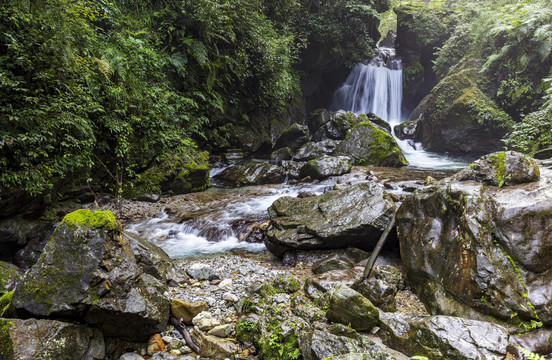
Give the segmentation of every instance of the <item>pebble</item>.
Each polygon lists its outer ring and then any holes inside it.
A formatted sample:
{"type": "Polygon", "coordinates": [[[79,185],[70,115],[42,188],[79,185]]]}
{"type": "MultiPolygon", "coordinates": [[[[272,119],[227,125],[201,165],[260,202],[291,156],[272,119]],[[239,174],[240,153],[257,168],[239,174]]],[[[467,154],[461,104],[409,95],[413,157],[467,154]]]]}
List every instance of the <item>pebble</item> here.
{"type": "Polygon", "coordinates": [[[171,338],[169,344],[171,348],[171,349],[178,350],[176,349],[181,349],[184,344],[182,340],[181,339],[171,338]]]}
{"type": "Polygon", "coordinates": [[[218,284],[218,288],[221,289],[227,289],[231,288],[232,284],[232,279],[224,279],[218,284]]]}
{"type": "Polygon", "coordinates": [[[233,302],[237,302],[239,298],[235,295],[229,292],[227,292],[222,295],[222,299],[226,301],[233,302]]]}
{"type": "Polygon", "coordinates": [[[216,336],[222,338],[226,338],[231,334],[233,330],[233,326],[229,324],[224,324],[226,325],[221,325],[217,326],[210,330],[207,334],[210,335],[216,336]]]}
{"type": "Polygon", "coordinates": [[[211,330],[213,328],[221,324],[219,320],[214,317],[211,313],[207,311],[203,311],[193,318],[192,322],[194,326],[197,326],[200,330],[205,331],[211,330]]]}
{"type": "Polygon", "coordinates": [[[187,269],[187,274],[194,279],[199,280],[208,280],[213,279],[217,277],[217,273],[209,264],[199,263],[194,263],[187,269]]]}
{"type": "Polygon", "coordinates": [[[173,338],[169,336],[164,336],[163,335],[162,340],[165,344],[169,344],[170,342],[173,338]]]}

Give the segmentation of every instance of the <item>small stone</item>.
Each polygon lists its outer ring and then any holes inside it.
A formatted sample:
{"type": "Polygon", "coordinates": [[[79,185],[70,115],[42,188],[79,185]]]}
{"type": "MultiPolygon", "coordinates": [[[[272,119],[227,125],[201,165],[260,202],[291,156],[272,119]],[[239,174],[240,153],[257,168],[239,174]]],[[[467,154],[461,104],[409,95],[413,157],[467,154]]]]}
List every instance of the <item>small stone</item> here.
{"type": "Polygon", "coordinates": [[[169,344],[170,342],[173,338],[170,336],[164,336],[163,335],[162,340],[164,343],[165,344],[169,344]]]}
{"type": "Polygon", "coordinates": [[[218,277],[215,270],[211,266],[207,264],[195,263],[189,267],[187,271],[187,274],[194,279],[199,280],[210,280],[214,279],[218,277]]]}
{"type": "Polygon", "coordinates": [[[131,352],[123,354],[119,358],[119,360],[144,360],[144,358],[140,355],[136,353],[131,352]]]}
{"type": "Polygon", "coordinates": [[[221,282],[221,280],[219,279],[213,279],[215,280],[211,280],[210,283],[210,284],[215,286],[220,284],[221,282]]]}
{"type": "Polygon", "coordinates": [[[147,353],[148,356],[152,356],[155,352],[162,351],[165,349],[165,345],[160,335],[161,334],[156,334],[152,336],[151,336],[148,342],[147,353]]]}
{"type": "Polygon", "coordinates": [[[424,185],[429,185],[433,184],[438,181],[434,178],[430,176],[427,176],[425,180],[424,181],[424,185]]]}
{"type": "Polygon", "coordinates": [[[222,295],[222,299],[226,301],[232,302],[236,302],[240,299],[237,296],[229,292],[227,292],[222,295]]]}
{"type": "Polygon", "coordinates": [[[232,285],[232,279],[223,279],[218,285],[219,288],[222,289],[227,289],[231,287],[232,285]]]}
{"type": "Polygon", "coordinates": [[[227,338],[231,333],[233,329],[232,325],[228,324],[224,324],[226,325],[221,325],[217,326],[210,330],[207,334],[210,335],[216,336],[222,338],[227,338]]]}
{"type": "Polygon", "coordinates": [[[191,324],[194,317],[201,312],[209,310],[209,305],[204,302],[197,302],[191,303],[178,299],[174,299],[171,303],[171,313],[178,319],[182,319],[185,324],[191,324]]]}
{"type": "Polygon", "coordinates": [[[180,349],[181,353],[183,354],[187,354],[192,353],[192,351],[190,347],[186,346],[182,346],[180,349]]]}
{"type": "Polygon", "coordinates": [[[212,314],[206,311],[203,311],[193,318],[192,322],[194,326],[197,326],[200,330],[207,331],[221,324],[219,320],[215,318],[214,318],[212,314]]]}
{"type": "Polygon", "coordinates": [[[174,356],[178,356],[182,355],[182,352],[179,350],[172,350],[168,353],[170,353],[170,355],[174,356]]]}
{"type": "Polygon", "coordinates": [[[182,348],[182,347],[184,344],[184,342],[180,339],[172,338],[169,343],[170,347],[174,350],[182,348]]]}

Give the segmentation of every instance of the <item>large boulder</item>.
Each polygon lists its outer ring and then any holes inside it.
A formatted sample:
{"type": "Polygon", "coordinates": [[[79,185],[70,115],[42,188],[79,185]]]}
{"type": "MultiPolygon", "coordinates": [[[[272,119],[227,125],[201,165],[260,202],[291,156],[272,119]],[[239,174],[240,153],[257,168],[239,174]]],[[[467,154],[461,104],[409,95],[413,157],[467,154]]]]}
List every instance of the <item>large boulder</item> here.
{"type": "Polygon", "coordinates": [[[389,195],[378,185],[374,183],[360,183],[339,190],[328,192],[324,195],[304,198],[283,197],[275,201],[268,209],[271,220],[269,228],[266,234],[265,243],[268,249],[277,256],[281,257],[287,250],[306,250],[344,248],[348,246],[354,246],[370,250],[374,247],[380,236],[389,223],[395,211],[395,206],[389,195]]]}
{"type": "Polygon", "coordinates": [[[399,166],[406,166],[408,162],[399,148],[395,140],[387,131],[383,130],[371,121],[365,121],[354,126],[347,134],[346,138],[339,143],[334,154],[337,155],[343,155],[352,157],[355,165],[399,166]]]}
{"type": "Polygon", "coordinates": [[[326,316],[330,321],[340,323],[351,327],[356,330],[369,331],[379,322],[379,311],[369,300],[356,291],[344,285],[341,285],[332,291],[329,296],[328,310],[326,316]]]}
{"type": "Polygon", "coordinates": [[[418,130],[418,121],[416,120],[412,120],[410,121],[406,121],[394,126],[393,130],[396,137],[402,140],[411,139],[415,139],[417,128],[418,130]]]}
{"type": "Polygon", "coordinates": [[[309,141],[309,130],[307,126],[294,123],[281,134],[276,141],[273,147],[274,149],[278,149],[286,147],[290,148],[292,151],[296,151],[301,146],[309,141]]]}
{"type": "Polygon", "coordinates": [[[505,359],[510,336],[509,331],[506,327],[489,322],[466,319],[448,316],[433,316],[422,318],[405,315],[380,312],[380,324],[383,329],[380,333],[385,343],[394,348],[398,349],[410,356],[419,355],[424,356],[431,360],[449,359],[454,360],[472,360],[476,359],[497,360],[505,359]]]}
{"type": "Polygon", "coordinates": [[[97,211],[93,213],[88,210],[79,210],[65,216],[46,246],[40,259],[25,275],[15,289],[12,305],[20,316],[30,316],[42,318],[61,318],[84,322],[99,328],[107,336],[115,336],[131,341],[144,341],[150,334],[161,331],[166,325],[169,315],[169,302],[163,295],[167,288],[160,269],[152,270],[155,260],[137,257],[131,241],[119,231],[119,227],[112,213],[108,211],[97,211]]]}
{"type": "Polygon", "coordinates": [[[323,156],[319,158],[309,161],[300,168],[299,174],[301,178],[309,177],[312,179],[324,179],[330,176],[337,176],[342,175],[351,171],[352,165],[351,157],[343,156],[334,157],[330,156],[323,156]]]}
{"type": "Polygon", "coordinates": [[[216,178],[226,184],[233,186],[243,186],[267,184],[282,183],[286,177],[286,172],[282,167],[272,164],[260,162],[253,162],[249,163],[235,165],[228,168],[216,175],[216,178]]]}
{"type": "Polygon", "coordinates": [[[437,182],[405,199],[396,215],[397,227],[402,257],[411,286],[432,313],[481,318],[488,315],[501,319],[514,322],[534,320],[552,325],[552,272],[549,259],[552,254],[552,194],[550,190],[552,171],[544,167],[540,168],[540,179],[534,162],[515,153],[500,153],[487,156],[452,177],[437,182]]]}
{"type": "Polygon", "coordinates": [[[480,90],[472,80],[472,70],[465,71],[448,76],[439,82],[428,96],[427,95],[410,116],[410,120],[418,120],[418,128],[416,132],[416,141],[422,143],[424,149],[437,152],[453,152],[460,153],[481,152],[490,152],[500,150],[503,146],[501,139],[505,135],[507,126],[511,122],[511,118],[480,90]]]}
{"type": "Polygon", "coordinates": [[[80,325],[52,320],[44,320],[30,319],[26,320],[16,319],[0,319],[0,359],[7,360],[61,359],[68,360],[100,360],[105,358],[105,345],[103,336],[99,330],[80,325]]]}

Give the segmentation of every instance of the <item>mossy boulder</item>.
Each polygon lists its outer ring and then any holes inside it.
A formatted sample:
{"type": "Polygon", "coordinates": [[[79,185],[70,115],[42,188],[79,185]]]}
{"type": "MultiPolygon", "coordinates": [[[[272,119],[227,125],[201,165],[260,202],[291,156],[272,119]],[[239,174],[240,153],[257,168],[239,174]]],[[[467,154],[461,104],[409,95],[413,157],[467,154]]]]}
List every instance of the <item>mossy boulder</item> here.
{"type": "Polygon", "coordinates": [[[261,162],[249,162],[249,163],[234,165],[229,167],[220,173],[216,175],[216,179],[222,181],[225,185],[234,186],[244,186],[282,183],[286,177],[286,170],[280,166],[261,162]]]}
{"type": "Polygon", "coordinates": [[[323,155],[325,156],[309,161],[300,168],[299,172],[300,178],[310,177],[312,179],[324,179],[333,176],[338,176],[350,172],[352,165],[351,157],[345,156],[335,156],[337,157],[323,155]]]}
{"type": "Polygon", "coordinates": [[[317,142],[329,139],[336,140],[341,140],[345,138],[349,130],[356,125],[362,122],[369,121],[367,115],[363,114],[359,114],[342,110],[340,110],[330,115],[329,120],[319,127],[312,137],[313,141],[317,142]]]}
{"type": "Polygon", "coordinates": [[[275,201],[268,209],[271,220],[265,239],[265,244],[270,251],[277,256],[282,257],[286,251],[299,250],[336,249],[352,246],[370,250],[374,247],[382,232],[387,226],[393,215],[395,206],[391,198],[381,187],[374,183],[362,183],[349,186],[342,189],[329,192],[323,195],[304,198],[288,197],[283,197],[275,201]]]}
{"type": "Polygon", "coordinates": [[[395,126],[394,126],[393,130],[396,137],[402,140],[411,139],[415,139],[417,130],[418,128],[418,121],[416,120],[412,120],[410,121],[406,121],[395,126]]]}
{"type": "Polygon", "coordinates": [[[322,126],[330,120],[330,113],[325,109],[318,109],[314,111],[307,117],[307,125],[311,134],[313,134],[322,126]]]}
{"type": "Polygon", "coordinates": [[[307,126],[294,123],[281,134],[277,139],[274,144],[273,149],[278,149],[286,147],[290,148],[293,151],[295,151],[304,144],[309,141],[309,130],[307,126]]]}
{"type": "Polygon", "coordinates": [[[378,324],[379,311],[369,300],[354,290],[344,285],[341,285],[330,293],[329,297],[328,310],[325,316],[331,321],[347,325],[356,330],[368,331],[378,324]]]}
{"type": "Polygon", "coordinates": [[[552,324],[552,276],[549,260],[552,255],[552,195],[549,190],[552,173],[549,168],[539,167],[540,181],[531,182],[538,178],[524,175],[537,174],[533,162],[510,153],[502,157],[498,153],[485,157],[458,174],[434,183],[406,198],[396,214],[397,228],[401,250],[401,255],[410,284],[432,313],[483,319],[488,316],[515,323],[535,321],[552,324]],[[494,167],[492,157],[504,160],[505,167],[494,167]],[[518,184],[514,186],[498,186],[507,180],[518,184]],[[501,174],[502,181],[497,181],[496,173],[501,174]],[[522,165],[523,173],[519,172],[518,165],[522,165]],[[488,186],[489,181],[496,186],[488,186]]]}
{"type": "Polygon", "coordinates": [[[492,152],[502,149],[502,144],[501,140],[513,120],[482,92],[472,80],[475,69],[466,69],[448,76],[439,82],[431,92],[417,107],[410,116],[410,120],[418,120],[418,128],[416,132],[416,141],[421,142],[424,149],[437,152],[470,153],[477,152],[492,152]]]}
{"type": "Polygon", "coordinates": [[[5,360],[61,359],[68,360],[100,360],[105,358],[105,345],[103,336],[99,330],[80,325],[60,321],[31,319],[26,320],[16,319],[0,319],[0,359],[5,360]]]}
{"type": "Polygon", "coordinates": [[[290,160],[293,158],[293,154],[292,150],[288,147],[284,147],[276,150],[272,152],[271,156],[271,160],[276,161],[286,160],[290,160]]]}
{"type": "Polygon", "coordinates": [[[354,126],[347,134],[346,138],[339,143],[334,154],[339,155],[350,156],[353,160],[353,165],[404,166],[408,163],[393,137],[387,132],[378,127],[370,121],[365,121],[354,126]]]}
{"type": "Polygon", "coordinates": [[[80,210],[66,216],[46,245],[40,259],[25,275],[15,289],[12,305],[21,316],[57,319],[69,319],[86,323],[99,328],[107,336],[114,336],[133,341],[143,341],[151,334],[162,330],[166,325],[169,314],[169,301],[162,295],[167,288],[165,279],[160,279],[162,270],[153,271],[149,265],[153,262],[140,260],[136,255],[131,243],[120,231],[113,215],[109,212],[91,212],[87,210],[80,210]]]}
{"type": "Polygon", "coordinates": [[[138,180],[132,189],[128,189],[125,195],[128,197],[132,197],[146,193],[163,193],[175,195],[206,190],[210,185],[208,152],[198,152],[193,149],[185,153],[169,155],[159,164],[153,166],[140,175],[138,180]]]}

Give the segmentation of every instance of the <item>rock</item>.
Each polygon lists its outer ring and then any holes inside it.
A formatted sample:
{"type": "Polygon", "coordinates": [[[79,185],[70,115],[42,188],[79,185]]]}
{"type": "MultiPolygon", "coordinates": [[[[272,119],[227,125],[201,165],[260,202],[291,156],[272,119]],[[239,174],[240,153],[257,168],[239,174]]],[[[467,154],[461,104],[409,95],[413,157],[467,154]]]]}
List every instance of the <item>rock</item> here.
{"type": "Polygon", "coordinates": [[[314,111],[307,117],[307,125],[311,134],[314,134],[319,128],[330,120],[330,113],[325,109],[318,109],[314,111]]]}
{"type": "Polygon", "coordinates": [[[205,264],[198,263],[194,263],[186,271],[189,276],[194,279],[202,281],[203,280],[209,280],[213,279],[218,278],[218,275],[214,269],[209,266],[205,264]]]}
{"type": "Polygon", "coordinates": [[[240,299],[237,296],[229,292],[227,292],[222,295],[222,299],[229,302],[236,302],[240,299]]]}
{"type": "Polygon", "coordinates": [[[535,161],[522,155],[522,154],[512,151],[507,151],[487,155],[474,162],[468,167],[459,172],[455,177],[458,181],[474,180],[489,185],[501,187],[534,182],[540,180],[540,173],[539,168],[535,161]]]}
{"type": "Polygon", "coordinates": [[[271,160],[277,161],[286,160],[290,160],[294,157],[293,156],[292,150],[288,147],[284,147],[276,150],[272,152],[271,156],[271,160]]]}
{"type": "MultiPolygon", "coordinates": [[[[552,216],[552,194],[549,190],[552,179],[552,171],[544,167],[540,168],[540,181],[501,188],[474,181],[460,181],[480,167],[473,165],[451,177],[440,181],[406,198],[396,214],[397,228],[402,258],[410,284],[431,313],[469,317],[475,319],[484,319],[489,315],[510,322],[537,320],[552,325],[552,275],[549,258],[552,253],[552,216]]],[[[502,179],[519,182],[520,177],[515,171],[502,173],[502,179]]],[[[519,158],[514,163],[533,164],[519,158]]],[[[497,176],[486,175],[481,178],[486,181],[497,176]]],[[[480,164],[488,161],[492,155],[479,160],[480,164]]]]}
{"type": "Polygon", "coordinates": [[[130,341],[143,341],[148,335],[160,331],[166,326],[169,314],[169,301],[162,295],[167,289],[164,280],[160,280],[150,274],[150,270],[141,268],[129,240],[121,233],[112,213],[108,211],[97,211],[93,213],[88,210],[79,210],[66,216],[46,245],[41,259],[26,274],[15,290],[12,304],[19,314],[29,316],[72,319],[88,323],[101,329],[105,336],[117,336],[130,341]]]}
{"type": "Polygon", "coordinates": [[[427,176],[424,180],[424,185],[426,186],[431,185],[437,182],[437,180],[431,176],[427,176]]]}
{"type": "Polygon", "coordinates": [[[547,148],[549,149],[545,149],[537,151],[533,156],[533,158],[543,160],[552,158],[552,148],[547,148]]]}
{"type": "Polygon", "coordinates": [[[321,274],[325,272],[334,270],[351,269],[355,265],[345,258],[341,257],[337,255],[333,255],[329,257],[321,260],[312,265],[312,272],[315,274],[321,274]]]}
{"type": "Polygon", "coordinates": [[[183,353],[179,350],[170,350],[169,354],[173,356],[179,356],[183,353]]]}
{"type": "Polygon", "coordinates": [[[418,120],[413,120],[409,121],[403,122],[394,127],[393,130],[395,134],[399,139],[403,140],[410,139],[414,140],[415,138],[418,124],[418,120]]]}
{"type": "Polygon", "coordinates": [[[130,353],[126,353],[120,356],[118,360],[144,360],[144,358],[139,354],[132,352],[128,352],[130,353]]]}
{"type": "MultiPolygon", "coordinates": [[[[475,359],[502,360],[506,354],[506,348],[508,344],[509,332],[505,327],[488,322],[465,319],[447,316],[431,316],[422,320],[406,319],[407,326],[398,331],[396,320],[388,314],[382,314],[380,319],[384,328],[386,342],[393,343],[393,347],[400,347],[401,351],[409,355],[422,355],[432,359],[457,359],[462,360],[475,359]]],[[[406,318],[399,320],[404,322],[406,318]]]]}
{"type": "Polygon", "coordinates": [[[171,301],[171,314],[178,319],[182,319],[184,323],[188,324],[188,325],[192,324],[192,319],[201,312],[209,310],[209,305],[204,302],[200,302],[190,303],[179,299],[175,299],[171,301]]]}
{"type": "Polygon", "coordinates": [[[31,228],[30,232],[27,233],[27,243],[24,248],[18,250],[13,257],[13,262],[18,266],[24,270],[27,270],[37,262],[41,255],[47,242],[53,234],[55,227],[53,223],[49,222],[43,222],[31,228]]]}
{"type": "Polygon", "coordinates": [[[223,279],[218,285],[219,289],[230,289],[232,286],[232,279],[223,279]]]}
{"type": "Polygon", "coordinates": [[[231,334],[233,330],[233,326],[229,324],[223,324],[225,325],[220,325],[215,327],[208,331],[207,335],[210,335],[222,338],[226,338],[231,334]]]}
{"type": "Polygon", "coordinates": [[[161,336],[158,334],[154,334],[148,341],[147,352],[147,356],[151,356],[155,353],[160,351],[164,351],[165,347],[165,343],[162,340],[161,336]]]}
{"type": "Polygon", "coordinates": [[[146,193],[153,187],[157,187],[164,193],[176,195],[205,190],[210,186],[209,167],[209,154],[206,152],[201,152],[189,151],[188,153],[179,155],[173,154],[165,158],[162,163],[151,167],[140,176],[135,188],[135,196],[139,196],[146,193]]]}
{"type": "Polygon", "coordinates": [[[330,120],[321,126],[313,136],[313,141],[318,142],[329,139],[334,140],[341,140],[345,138],[349,130],[354,126],[358,124],[369,120],[366,114],[358,114],[341,110],[340,110],[330,115],[330,120]]]}
{"type": "Polygon", "coordinates": [[[192,321],[193,325],[198,327],[201,330],[206,331],[210,330],[215,327],[221,325],[220,321],[213,316],[210,312],[204,311],[194,317],[192,321]]]}
{"type": "Polygon", "coordinates": [[[238,345],[231,340],[225,339],[210,335],[207,335],[200,331],[194,331],[193,335],[200,347],[199,354],[203,357],[215,360],[224,360],[228,358],[232,359],[239,350],[238,345]]]}
{"type": "Polygon", "coordinates": [[[268,249],[278,257],[282,257],[286,251],[297,250],[344,248],[348,246],[353,246],[369,250],[373,248],[393,215],[395,206],[392,200],[383,189],[374,183],[362,183],[349,186],[341,190],[332,191],[320,196],[304,198],[283,197],[275,201],[269,208],[269,213],[271,220],[270,226],[266,233],[265,242],[268,249]]]}
{"type": "MultiPolygon", "coordinates": [[[[349,353],[364,353],[367,359],[392,360],[396,358],[385,352],[369,338],[360,336],[357,332],[350,328],[340,324],[335,324],[329,327],[327,327],[317,324],[314,330],[302,332],[299,338],[299,344],[304,360],[336,359],[349,353]]],[[[354,360],[362,359],[362,357],[351,358],[354,360]]]]}
{"type": "Polygon", "coordinates": [[[512,122],[511,118],[480,90],[475,84],[478,68],[472,69],[450,75],[440,81],[411,114],[410,120],[418,120],[418,129],[416,133],[416,141],[421,142],[425,150],[437,152],[446,152],[467,153],[474,152],[487,153],[500,150],[503,146],[501,139],[506,133],[505,125],[512,122]],[[484,118],[479,114],[485,114],[484,118]]]}
{"type": "Polygon", "coordinates": [[[169,345],[171,349],[181,349],[184,345],[184,344],[183,340],[175,338],[171,338],[169,345]]]}
{"type": "Polygon", "coordinates": [[[405,288],[404,278],[399,270],[389,265],[384,265],[380,266],[376,266],[373,270],[374,276],[367,279],[353,288],[373,303],[377,307],[385,311],[390,312],[396,311],[395,297],[398,291],[405,288]]]}
{"type": "Polygon", "coordinates": [[[328,139],[323,141],[315,142],[309,142],[304,145],[298,149],[294,157],[295,161],[307,161],[315,159],[321,157],[325,155],[331,155],[335,150],[339,142],[340,141],[328,139]]]}
{"type": "Polygon", "coordinates": [[[239,165],[231,166],[215,176],[218,179],[222,181],[222,182],[231,186],[243,186],[281,183],[286,179],[286,171],[281,167],[276,165],[259,162],[252,162],[239,165]]]}
{"type": "Polygon", "coordinates": [[[40,359],[89,360],[100,360],[105,358],[105,345],[103,336],[99,330],[80,325],[52,320],[44,320],[30,319],[26,320],[16,319],[0,319],[0,358],[5,359],[30,360],[40,359]]]}
{"type": "Polygon", "coordinates": [[[346,325],[350,325],[353,329],[362,331],[369,330],[378,323],[379,311],[371,302],[359,293],[342,284],[330,293],[329,298],[328,310],[326,314],[328,320],[346,325]]]}
{"type": "Polygon", "coordinates": [[[170,336],[163,336],[161,339],[165,345],[169,344],[170,342],[173,338],[170,336]]]}
{"type": "Polygon", "coordinates": [[[300,168],[299,176],[302,178],[309,177],[312,179],[324,179],[330,176],[338,176],[350,172],[352,166],[351,159],[346,156],[341,156],[333,157],[325,155],[317,159],[308,161],[307,163],[300,168]]]}
{"type": "Polygon", "coordinates": [[[12,291],[15,289],[16,285],[20,280],[21,276],[18,270],[15,266],[9,264],[2,261],[0,261],[0,295],[6,292],[12,291]]]}
{"type": "Polygon", "coordinates": [[[350,156],[353,160],[353,165],[404,166],[408,164],[404,156],[393,137],[388,133],[378,128],[371,121],[365,121],[353,127],[345,139],[340,142],[337,147],[334,154],[339,155],[350,156]]]}
{"type": "Polygon", "coordinates": [[[309,141],[309,131],[307,126],[294,123],[281,134],[276,141],[272,149],[278,149],[282,148],[287,147],[291,149],[291,151],[295,151],[304,144],[309,141]]]}
{"type": "Polygon", "coordinates": [[[311,266],[324,259],[336,255],[346,259],[352,263],[355,264],[370,257],[370,253],[354,247],[348,247],[345,249],[317,250],[292,250],[285,253],[282,260],[284,265],[294,267],[301,263],[305,265],[311,266]]]}
{"type": "Polygon", "coordinates": [[[9,260],[13,257],[17,250],[18,250],[26,246],[29,240],[29,236],[33,231],[36,225],[36,223],[21,219],[9,219],[0,221],[0,259],[9,260]]]}

